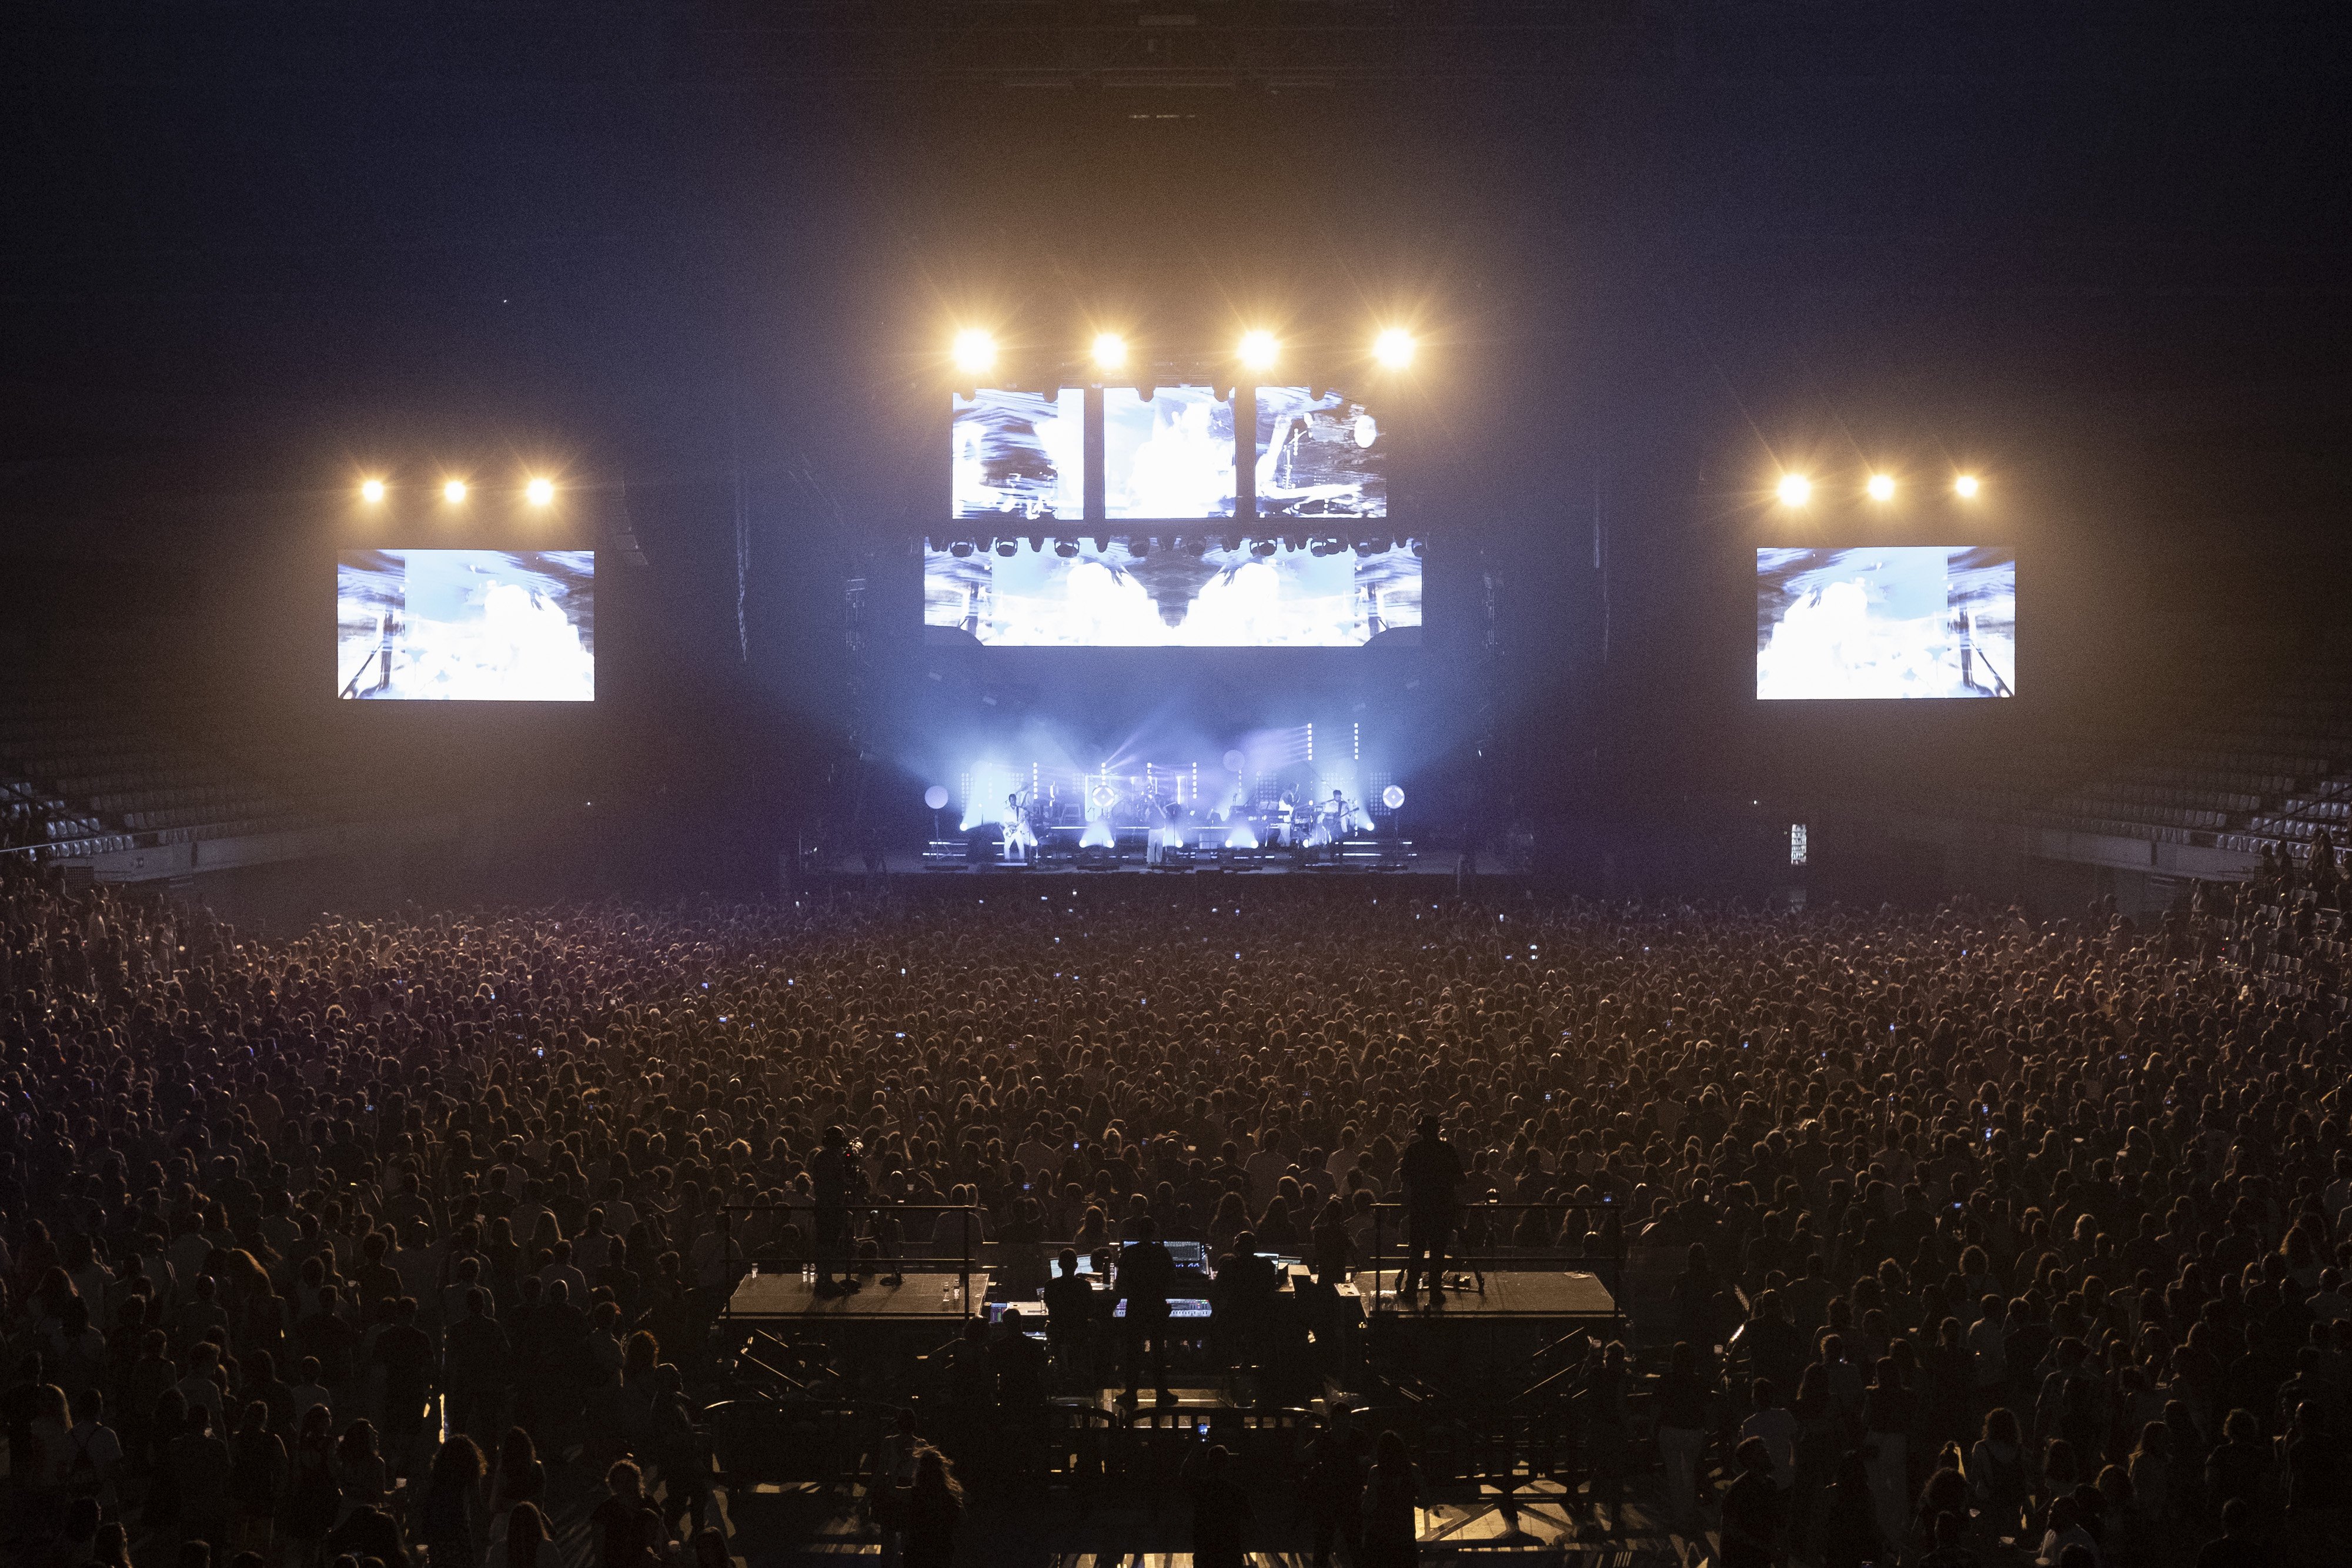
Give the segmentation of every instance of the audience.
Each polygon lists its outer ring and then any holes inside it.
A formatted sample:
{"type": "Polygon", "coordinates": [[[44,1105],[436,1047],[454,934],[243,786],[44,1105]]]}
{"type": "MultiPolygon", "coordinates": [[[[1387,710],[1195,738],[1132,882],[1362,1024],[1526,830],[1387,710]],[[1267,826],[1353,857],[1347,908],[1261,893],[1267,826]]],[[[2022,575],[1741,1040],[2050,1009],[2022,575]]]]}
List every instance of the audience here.
{"type": "MultiPolygon", "coordinates": [[[[901,1206],[976,1204],[984,1234],[1056,1261],[1196,1240],[1222,1258],[1269,1236],[1337,1276],[1372,1247],[1374,1203],[1430,1204],[1430,1123],[1459,1155],[1464,1248],[1553,1253],[1624,1245],[1662,1281],[1633,1350],[1598,1345],[1571,1382],[1592,1506],[1614,1527],[1637,1431],[1666,1462],[1664,1511],[1697,1531],[1735,1523],[1732,1556],[1956,1563],[2000,1540],[2162,1564],[2324,1537],[2337,1525],[2352,1410],[2352,1194],[2346,1026],[2328,989],[2270,990],[2210,911],[2144,934],[2105,909],[2051,925],[1974,904],[1917,914],[1430,899],[1407,880],[938,883],[818,902],[327,919],[295,937],[258,940],[190,907],[114,889],[72,890],[16,856],[0,868],[0,1235],[11,1480],[53,1542],[100,1518],[83,1553],[185,1543],[309,1564],[320,1553],[533,1562],[548,1532],[540,1452],[611,1467],[595,1528],[607,1568],[706,1550],[691,1396],[712,1375],[711,1319],[744,1268],[801,1265],[857,1281],[940,1232],[901,1206]],[[1605,1205],[1566,1220],[1479,1221],[1486,1201],[1605,1205]]],[[[1318,1538],[1388,1557],[1421,1483],[1389,1443],[1316,1470],[1318,1538]]],[[[909,1556],[949,1550],[961,1504],[934,1454],[895,1505],[909,1556]]],[[[1074,1283],[1048,1295],[1056,1366],[1108,1362],[1074,1283]]],[[[1200,1479],[1213,1534],[1234,1511],[1223,1466],[1200,1479]]],[[[1231,1336],[1239,1360],[1277,1357],[1255,1319],[1231,1336]]],[[[2313,951],[2315,927],[2292,912],[2280,931],[2313,951]]],[[[1413,1239],[1442,1258],[1447,1230],[1432,1221],[1413,1239]]],[[[1011,1365],[983,1339],[968,1364],[1011,1365]]]]}

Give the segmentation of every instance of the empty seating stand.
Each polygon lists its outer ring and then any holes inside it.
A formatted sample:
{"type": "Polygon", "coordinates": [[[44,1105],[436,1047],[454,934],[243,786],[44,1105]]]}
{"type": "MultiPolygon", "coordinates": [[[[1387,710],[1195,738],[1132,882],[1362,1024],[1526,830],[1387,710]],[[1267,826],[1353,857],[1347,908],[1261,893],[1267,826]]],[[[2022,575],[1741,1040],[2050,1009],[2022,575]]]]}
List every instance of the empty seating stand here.
{"type": "MultiPolygon", "coordinates": [[[[46,824],[42,857],[69,860],[118,851],[298,830],[350,816],[331,780],[290,792],[262,786],[217,757],[182,742],[134,712],[126,711],[68,675],[53,681],[27,682],[0,695],[0,789],[8,800],[23,800],[46,824]]],[[[230,733],[234,725],[224,716],[222,722],[204,727],[215,733],[230,733]]]]}
{"type": "Polygon", "coordinates": [[[2010,821],[2066,832],[2132,839],[2250,853],[2264,843],[2284,841],[2298,854],[2323,826],[2340,837],[2352,829],[2352,680],[2335,673],[2347,666],[2338,652],[2307,656],[2284,682],[2249,669],[2231,680],[2237,690],[2215,690],[2211,719],[2185,725],[2171,743],[2133,760],[2092,769],[2043,764],[2045,776],[2072,772],[2084,782],[2060,791],[2020,779],[1979,780],[1937,804],[1980,820],[2010,821]],[[2249,684],[2260,693],[2250,699],[2242,695],[2249,684]]]}

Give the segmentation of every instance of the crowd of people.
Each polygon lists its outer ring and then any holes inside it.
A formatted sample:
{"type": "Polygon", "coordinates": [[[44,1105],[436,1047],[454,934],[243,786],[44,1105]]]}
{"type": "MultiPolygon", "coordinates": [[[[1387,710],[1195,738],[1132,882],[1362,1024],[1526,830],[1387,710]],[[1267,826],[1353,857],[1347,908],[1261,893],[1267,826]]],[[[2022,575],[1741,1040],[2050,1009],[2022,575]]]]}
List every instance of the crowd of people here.
{"type": "MultiPolygon", "coordinates": [[[[2013,1551],[2068,1568],[2299,1559],[2338,1539],[2352,1387],[2345,1026],[2322,998],[2273,996],[2231,964],[2198,912],[2144,933],[2102,911],[2045,925],[1998,907],[1800,913],[1429,895],[1412,879],[940,879],[818,900],[331,918],[282,939],[248,936],[190,906],[0,866],[0,1208],[11,1540],[51,1563],[232,1564],[532,1568],[574,1497],[604,1568],[724,1560],[696,1416],[717,1309],[747,1261],[956,1239],[894,1209],[976,1208],[988,1235],[1105,1246],[1141,1235],[1360,1257],[1372,1211],[1444,1166],[1412,1152],[1433,1115],[1459,1161],[1458,1200],[1603,1205],[1637,1254],[1675,1260],[1654,1339],[1597,1344],[1570,1385],[1594,1529],[1647,1487],[1685,1531],[1718,1531],[1726,1562],[1962,1565],[2013,1551]],[[845,1185],[883,1210],[852,1239],[820,1236],[845,1185]]],[[[1409,1465],[1369,1434],[1319,1449],[1311,1484],[1411,1519],[1409,1465]]],[[[950,1468],[911,1430],[890,1472],[921,1483],[931,1561],[957,1517],[950,1468]]],[[[1573,1251],[1586,1238],[1533,1209],[1476,1236],[1484,1250],[1573,1251]]],[[[1244,1479],[1212,1467],[1195,1483],[1212,1500],[1244,1479]]]]}

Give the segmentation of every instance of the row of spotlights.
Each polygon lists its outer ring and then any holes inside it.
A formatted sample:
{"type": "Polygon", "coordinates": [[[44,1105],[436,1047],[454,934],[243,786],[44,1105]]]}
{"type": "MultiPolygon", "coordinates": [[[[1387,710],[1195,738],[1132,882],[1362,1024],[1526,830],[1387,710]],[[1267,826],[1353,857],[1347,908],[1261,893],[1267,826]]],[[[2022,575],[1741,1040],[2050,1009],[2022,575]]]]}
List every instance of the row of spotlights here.
{"type": "MultiPolygon", "coordinates": [[[[1777,486],[1778,499],[1787,507],[1802,507],[1811,501],[1814,485],[1809,476],[1795,472],[1781,476],[1777,486]]],[[[1888,474],[1874,474],[1865,482],[1864,492],[1871,500],[1883,503],[1894,499],[1897,487],[1896,481],[1888,474]]],[[[1963,499],[1974,499],[1980,492],[1980,481],[1975,475],[1962,474],[1954,478],[1953,492],[1963,499]]]]}
{"type": "MultiPolygon", "coordinates": [[[[524,486],[523,495],[530,505],[543,507],[552,504],[556,493],[552,481],[544,477],[530,477],[524,486]]],[[[384,480],[370,476],[360,484],[359,492],[362,501],[371,506],[385,501],[389,490],[384,480]]],[[[464,479],[451,478],[445,481],[441,487],[443,501],[452,506],[463,504],[470,495],[470,486],[464,479]]]]}
{"type": "MultiPolygon", "coordinates": [[[[950,354],[957,371],[969,374],[987,373],[996,365],[997,347],[993,335],[982,329],[964,329],[955,335],[950,354]]],[[[1281,343],[1273,333],[1260,329],[1244,332],[1236,346],[1236,355],[1243,367],[1253,371],[1270,371],[1280,358],[1281,343]]],[[[1371,347],[1374,359],[1387,369],[1401,370],[1412,364],[1417,345],[1412,333],[1392,327],[1378,333],[1371,347]]],[[[1129,346],[1122,335],[1108,331],[1097,334],[1091,344],[1091,361],[1103,371],[1122,370],[1128,362],[1129,346]]]]}

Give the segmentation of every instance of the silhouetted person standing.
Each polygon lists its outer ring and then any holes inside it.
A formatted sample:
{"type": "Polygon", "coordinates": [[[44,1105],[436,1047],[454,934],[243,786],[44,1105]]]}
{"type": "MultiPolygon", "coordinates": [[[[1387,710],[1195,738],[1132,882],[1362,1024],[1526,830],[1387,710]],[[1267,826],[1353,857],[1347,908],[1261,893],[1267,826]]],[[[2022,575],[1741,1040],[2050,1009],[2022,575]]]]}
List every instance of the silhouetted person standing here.
{"type": "Polygon", "coordinates": [[[1403,1151],[1399,1168],[1406,1221],[1407,1260],[1399,1289],[1400,1301],[1412,1298],[1426,1261],[1431,1301],[1443,1301],[1445,1251],[1456,1214],[1456,1189],[1466,1173],[1456,1149],[1442,1136],[1440,1118],[1433,1113],[1421,1117],[1416,1139],[1403,1151]]]}
{"type": "Polygon", "coordinates": [[[1139,1238],[1121,1249],[1118,1269],[1118,1291],[1124,1303],[1121,1335],[1125,1349],[1128,1401],[1132,1402],[1138,1397],[1146,1343],[1150,1346],[1156,1391],[1162,1401],[1173,1400],[1167,1380],[1166,1338],[1170,1315],[1169,1294],[1176,1274],[1173,1260],[1165,1245],[1158,1239],[1156,1223],[1147,1216],[1139,1222],[1139,1238]]]}
{"type": "Polygon", "coordinates": [[[815,1294],[829,1296],[856,1288],[850,1270],[850,1204],[857,1173],[847,1145],[846,1134],[839,1125],[825,1128],[821,1147],[809,1162],[814,1200],[815,1294]],[[832,1274],[837,1261],[845,1275],[844,1281],[836,1286],[832,1274]]]}

